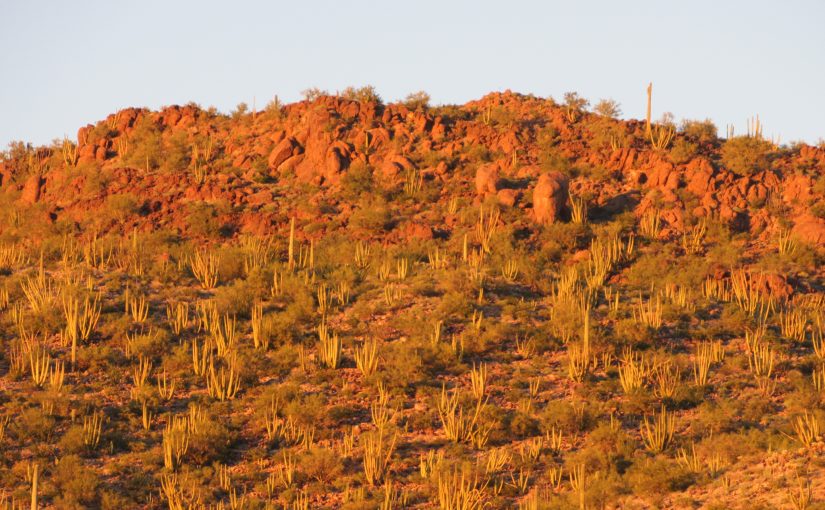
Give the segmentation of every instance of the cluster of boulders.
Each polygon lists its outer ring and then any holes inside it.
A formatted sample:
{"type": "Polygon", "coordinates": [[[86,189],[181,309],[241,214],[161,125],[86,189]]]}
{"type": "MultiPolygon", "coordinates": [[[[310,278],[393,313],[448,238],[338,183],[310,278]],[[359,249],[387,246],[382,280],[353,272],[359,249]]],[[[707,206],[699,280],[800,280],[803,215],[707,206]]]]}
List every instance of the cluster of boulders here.
{"type": "MultiPolygon", "coordinates": [[[[560,219],[567,208],[569,193],[569,177],[557,171],[546,172],[542,173],[538,167],[522,167],[517,173],[517,177],[538,176],[532,192],[532,210],[534,220],[540,224],[551,224],[560,219]]],[[[500,161],[479,166],[476,171],[475,182],[476,194],[481,197],[495,195],[502,206],[513,207],[519,199],[523,198],[523,192],[519,190],[502,186],[501,172],[503,165],[500,161]]]]}
{"type": "MultiPolygon", "coordinates": [[[[320,193],[334,194],[344,175],[356,166],[372,168],[374,180],[383,188],[396,187],[411,175],[440,180],[465,179],[467,166],[475,178],[466,188],[483,201],[493,197],[503,207],[520,207],[538,224],[545,225],[568,219],[570,193],[587,197],[598,210],[610,212],[632,207],[639,215],[653,207],[661,210],[665,235],[684,231],[690,218],[717,216],[739,229],[759,233],[773,230],[778,209],[793,219],[795,233],[803,240],[816,244],[825,243],[825,221],[811,212],[811,205],[825,200],[815,185],[825,171],[825,150],[808,146],[780,153],[769,170],[742,176],[725,169],[714,156],[719,150],[710,146],[684,164],[675,164],[665,151],[653,150],[643,142],[641,122],[613,121],[640,142],[607,150],[591,146],[590,122],[605,122],[589,114],[574,115],[552,101],[507,92],[491,94],[460,107],[461,115],[440,116],[423,109],[411,109],[401,104],[384,105],[330,96],[228,118],[192,105],[167,107],[157,112],[134,108],[123,109],[95,125],[83,126],[77,133],[75,166],[94,166],[109,174],[108,187],[99,193],[135,192],[149,202],[146,210],[175,211],[181,200],[225,200],[242,207],[244,217],[251,218],[275,199],[272,190],[261,182],[261,171],[271,183],[292,175],[299,182],[317,186],[320,193]],[[168,177],[126,167],[120,153],[135,149],[133,131],[144,122],[152,122],[164,138],[182,134],[187,140],[208,139],[215,156],[201,164],[240,170],[229,174],[218,172],[197,183],[188,167],[168,177]],[[571,178],[558,171],[541,168],[542,130],[552,130],[557,151],[575,165],[605,168],[607,179],[571,178]],[[495,157],[485,163],[471,158],[468,154],[480,146],[495,157]]],[[[21,205],[46,201],[67,209],[84,200],[100,202],[100,196],[84,197],[80,180],[60,164],[56,153],[44,171],[32,172],[22,161],[0,161],[0,187],[17,191],[21,205]]]]}

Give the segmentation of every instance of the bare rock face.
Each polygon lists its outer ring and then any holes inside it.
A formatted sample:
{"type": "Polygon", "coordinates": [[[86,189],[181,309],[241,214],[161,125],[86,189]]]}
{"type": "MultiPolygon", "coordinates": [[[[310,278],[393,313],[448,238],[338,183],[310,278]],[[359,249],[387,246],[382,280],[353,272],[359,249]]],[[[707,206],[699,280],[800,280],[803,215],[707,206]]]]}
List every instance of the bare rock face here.
{"type": "Polygon", "coordinates": [[[475,185],[477,194],[481,196],[496,194],[499,177],[499,169],[498,165],[494,163],[490,163],[479,167],[476,172],[475,185]]]}
{"type": "Polygon", "coordinates": [[[284,139],[273,149],[268,158],[268,164],[270,169],[276,169],[285,161],[291,157],[300,153],[300,146],[294,138],[290,137],[284,139]]]}
{"type": "Polygon", "coordinates": [[[804,204],[816,199],[814,188],[815,182],[810,176],[798,173],[787,176],[782,187],[782,196],[785,202],[793,204],[804,204]]]}
{"type": "Polygon", "coordinates": [[[433,238],[433,232],[430,226],[423,223],[414,221],[406,224],[402,229],[401,237],[405,239],[410,239],[429,240],[433,238]]]}
{"type": "Polygon", "coordinates": [[[569,180],[567,176],[558,172],[550,172],[540,176],[537,184],[533,192],[533,208],[536,221],[541,224],[550,224],[554,223],[565,208],[568,196],[569,180]]]}
{"type": "MultiPolygon", "coordinates": [[[[161,136],[164,143],[183,133],[197,145],[216,142],[209,166],[235,168],[244,172],[242,181],[223,181],[222,171],[212,172],[204,182],[182,192],[187,198],[199,200],[224,199],[240,207],[260,209],[275,200],[261,190],[272,184],[257,182],[261,170],[256,163],[263,160],[270,177],[288,176],[320,187],[312,192],[335,200],[336,186],[353,166],[370,168],[378,186],[385,190],[396,189],[411,171],[427,180],[451,186],[457,178],[463,187],[467,168],[474,178],[470,186],[478,202],[494,200],[504,208],[532,209],[536,223],[549,224],[566,214],[568,186],[592,196],[601,213],[611,215],[635,210],[637,217],[654,203],[661,209],[662,237],[671,238],[686,229],[685,212],[697,217],[718,216],[737,230],[756,235],[769,231],[776,221],[777,210],[765,204],[783,205],[794,225],[794,235],[799,241],[825,247],[825,220],[811,213],[825,204],[817,179],[825,173],[825,148],[802,145],[795,151],[779,151],[768,170],[740,176],[719,165],[718,150],[712,145],[686,163],[677,163],[661,153],[635,144],[608,152],[588,149],[588,120],[572,123],[563,108],[544,109],[545,102],[507,92],[493,94],[467,105],[478,116],[465,118],[439,117],[398,104],[382,105],[330,95],[280,108],[277,116],[259,116],[254,130],[244,122],[231,122],[221,128],[211,121],[213,115],[194,106],[172,106],[156,111],[128,107],[95,124],[82,127],[77,132],[76,163],[116,174],[102,193],[132,193],[146,200],[155,200],[154,189],[175,190],[188,180],[161,183],[158,176],[129,167],[130,160],[118,157],[131,131],[146,122],[161,136]],[[541,110],[545,121],[558,131],[558,155],[575,164],[599,166],[610,171],[597,177],[577,178],[573,184],[559,172],[546,173],[534,160],[538,146],[528,123],[494,127],[483,119],[494,107],[518,118],[533,118],[541,110]],[[479,146],[501,155],[501,160],[475,165],[464,154],[468,146],[479,146]],[[515,166],[510,163],[513,153],[524,161],[515,166]]],[[[8,191],[22,203],[62,202],[59,214],[92,214],[101,203],[98,197],[86,196],[83,181],[60,173],[62,164],[45,167],[42,179],[31,178],[27,160],[0,161],[0,192],[8,191]]],[[[168,223],[168,215],[182,212],[172,195],[163,202],[163,213],[135,215],[135,222],[168,223]]],[[[628,136],[643,137],[644,122],[625,122],[628,136]]],[[[452,217],[444,220],[451,229],[458,220],[452,217]]],[[[141,142],[134,138],[132,150],[138,150],[141,142]]]]}
{"type": "Polygon", "coordinates": [[[685,177],[687,190],[699,197],[703,197],[713,191],[714,187],[714,169],[708,160],[704,158],[695,158],[689,162],[685,169],[685,177]]]}
{"type": "Polygon", "coordinates": [[[788,282],[786,276],[776,273],[767,273],[763,275],[758,283],[760,290],[766,294],[773,296],[774,298],[785,299],[789,298],[793,292],[793,287],[788,282]]]}
{"type": "Polygon", "coordinates": [[[401,165],[388,159],[383,162],[380,168],[380,175],[383,182],[390,182],[395,180],[402,171],[401,165]]]}
{"type": "Polygon", "coordinates": [[[497,196],[499,204],[500,204],[506,207],[514,207],[518,199],[518,194],[517,190],[511,189],[503,189],[498,191],[497,196]]]}
{"type": "Polygon", "coordinates": [[[393,185],[400,176],[409,171],[413,170],[415,166],[412,161],[406,157],[399,155],[389,155],[381,165],[379,174],[380,176],[382,185],[387,186],[393,185]]]}
{"type": "Polygon", "coordinates": [[[87,125],[82,127],[78,129],[77,136],[78,144],[78,148],[81,148],[87,145],[88,137],[89,133],[95,128],[91,123],[87,125]]]}
{"type": "Polygon", "coordinates": [[[333,181],[337,179],[339,175],[346,167],[348,161],[343,150],[338,147],[333,147],[328,150],[325,162],[324,177],[329,181],[333,181]]]}
{"type": "Polygon", "coordinates": [[[817,246],[825,245],[825,221],[821,218],[806,213],[797,218],[794,226],[791,232],[804,242],[817,246]]]}
{"type": "Polygon", "coordinates": [[[42,177],[38,173],[28,178],[24,185],[20,199],[21,202],[25,204],[35,204],[40,198],[43,181],[42,177]]]}
{"type": "Polygon", "coordinates": [[[339,104],[332,98],[323,104],[316,102],[319,107],[311,111],[306,120],[307,129],[295,135],[296,142],[303,147],[302,153],[304,157],[295,166],[295,174],[300,182],[319,184],[336,184],[345,170],[349,167],[353,154],[353,149],[350,143],[341,139],[342,125],[331,131],[326,129],[331,118],[336,116],[343,117],[350,117],[366,113],[358,108],[358,104],[350,102],[339,104]]]}

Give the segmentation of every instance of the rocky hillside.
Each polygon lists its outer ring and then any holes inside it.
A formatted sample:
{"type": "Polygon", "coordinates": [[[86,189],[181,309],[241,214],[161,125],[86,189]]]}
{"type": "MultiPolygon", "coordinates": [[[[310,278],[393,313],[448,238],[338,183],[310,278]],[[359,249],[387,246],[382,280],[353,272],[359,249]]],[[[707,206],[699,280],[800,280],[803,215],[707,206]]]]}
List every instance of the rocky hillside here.
{"type": "Polygon", "coordinates": [[[745,135],[722,139],[709,121],[617,121],[615,104],[602,102],[590,111],[582,98],[570,93],[563,103],[506,92],[458,106],[429,107],[421,94],[402,104],[382,104],[369,87],[253,112],[242,106],[227,116],[193,106],[122,110],[47,148],[14,143],[0,157],[0,508],[194,510],[480,510],[825,509],[825,147],[784,147],[764,138],[756,121],[745,135]]]}
{"type": "Polygon", "coordinates": [[[289,217],[311,218],[324,224],[317,232],[352,225],[353,216],[371,205],[359,200],[362,191],[388,197],[417,181],[428,190],[427,199],[409,208],[392,208],[387,228],[364,236],[450,236],[450,220],[438,217],[428,203],[468,197],[521,211],[527,230],[568,216],[567,193],[584,199],[595,220],[631,212],[638,217],[653,207],[661,211],[662,236],[677,236],[706,216],[716,218],[751,236],[754,243],[770,239],[779,229],[790,228],[801,240],[815,244],[825,242],[825,149],[803,145],[781,149],[753,135],[727,141],[717,137],[715,126],[706,122],[685,122],[668,140],[652,140],[654,133],[668,139],[671,127],[655,124],[649,135],[644,122],[619,120],[544,99],[507,92],[492,94],[458,107],[427,108],[423,105],[388,104],[328,96],[283,106],[275,104],[260,112],[238,111],[227,117],[192,105],[167,107],[157,112],[130,107],[78,130],[77,140],[37,149],[14,145],[0,162],[1,189],[16,208],[34,205],[31,213],[48,223],[66,222],[79,229],[168,228],[189,236],[192,203],[220,204],[217,211],[210,210],[226,233],[269,233],[285,228],[289,217]]]}

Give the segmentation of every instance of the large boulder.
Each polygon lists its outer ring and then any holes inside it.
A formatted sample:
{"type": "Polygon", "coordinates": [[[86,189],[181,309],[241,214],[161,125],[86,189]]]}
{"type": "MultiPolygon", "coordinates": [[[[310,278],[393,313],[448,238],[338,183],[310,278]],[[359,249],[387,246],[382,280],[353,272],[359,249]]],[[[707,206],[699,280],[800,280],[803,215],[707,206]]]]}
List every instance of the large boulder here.
{"type": "Polygon", "coordinates": [[[290,137],[281,140],[271,152],[268,158],[268,164],[269,168],[275,170],[285,161],[291,157],[300,153],[300,146],[294,138],[290,137]]]}
{"type": "Polygon", "coordinates": [[[331,147],[327,154],[325,162],[325,166],[323,175],[327,181],[336,181],[341,173],[346,167],[348,163],[348,159],[343,153],[342,149],[338,147],[331,147]]]}
{"type": "Polygon", "coordinates": [[[500,204],[506,207],[514,207],[519,197],[519,191],[512,189],[503,189],[498,191],[497,196],[499,204],[500,204]]]}
{"type": "Polygon", "coordinates": [[[539,224],[553,224],[558,218],[565,207],[568,198],[569,178],[560,172],[550,172],[540,176],[537,184],[533,192],[533,207],[535,219],[539,224]]]}
{"type": "Polygon", "coordinates": [[[393,185],[400,176],[415,168],[413,162],[406,157],[401,155],[392,155],[387,157],[381,165],[379,171],[382,185],[387,186],[393,185]]]}
{"type": "Polygon", "coordinates": [[[20,199],[21,202],[27,204],[35,204],[40,198],[43,181],[42,177],[38,174],[34,174],[28,178],[23,187],[20,199]]]}
{"type": "Polygon", "coordinates": [[[817,246],[825,245],[825,220],[808,213],[805,213],[796,218],[792,233],[804,242],[817,246]]]}
{"type": "Polygon", "coordinates": [[[499,177],[499,166],[495,163],[489,163],[481,166],[477,169],[475,179],[475,185],[477,194],[482,196],[496,194],[499,177]]]}

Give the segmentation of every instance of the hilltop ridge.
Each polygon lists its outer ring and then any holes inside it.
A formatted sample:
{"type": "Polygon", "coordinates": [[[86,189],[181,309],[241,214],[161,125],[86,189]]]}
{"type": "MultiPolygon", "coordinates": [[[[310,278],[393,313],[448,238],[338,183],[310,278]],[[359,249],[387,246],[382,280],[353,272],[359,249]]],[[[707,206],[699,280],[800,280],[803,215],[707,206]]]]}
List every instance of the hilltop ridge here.
{"type": "MultiPolygon", "coordinates": [[[[409,179],[421,179],[431,201],[492,196],[499,205],[523,210],[525,220],[532,218],[535,187],[541,173],[560,172],[570,178],[570,193],[585,197],[595,218],[632,210],[638,217],[652,207],[662,209],[663,235],[679,235],[703,217],[714,216],[759,240],[775,234],[780,217],[793,220],[794,233],[809,243],[825,243],[825,201],[820,180],[825,169],[825,150],[813,146],[777,147],[757,135],[721,140],[710,122],[686,122],[682,126],[654,124],[661,147],[655,146],[644,122],[619,120],[582,109],[580,103],[565,104],[509,92],[491,94],[463,105],[436,108],[325,96],[286,105],[275,104],[260,112],[239,111],[226,116],[191,105],[166,107],[158,111],[130,107],[79,129],[76,140],[41,148],[12,147],[0,163],[1,188],[19,204],[39,204],[48,221],[70,220],[82,225],[92,217],[101,233],[113,228],[171,228],[186,233],[187,203],[216,202],[232,205],[218,220],[230,231],[263,233],[285,225],[291,215],[300,214],[292,200],[300,195],[333,208],[319,214],[344,226],[360,207],[346,190],[366,185],[378,195],[397,193],[409,179]],[[108,200],[134,201],[134,209],[118,210],[119,221],[89,213],[104,207],[108,200]]],[[[421,204],[392,219],[398,227],[423,222],[443,231],[433,213],[421,204]]]]}

